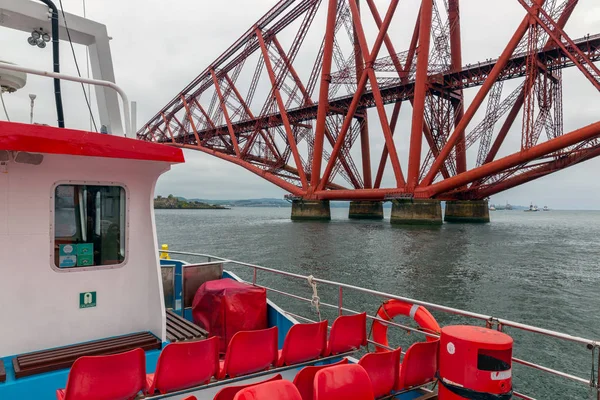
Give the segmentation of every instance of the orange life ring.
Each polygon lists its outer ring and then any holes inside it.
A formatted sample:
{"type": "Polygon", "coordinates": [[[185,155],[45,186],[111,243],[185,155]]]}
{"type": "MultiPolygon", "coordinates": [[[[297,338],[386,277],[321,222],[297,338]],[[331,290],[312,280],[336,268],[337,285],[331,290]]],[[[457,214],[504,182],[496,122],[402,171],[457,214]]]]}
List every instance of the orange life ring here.
{"type": "MultiPolygon", "coordinates": [[[[413,318],[416,323],[426,332],[435,333],[440,334],[441,328],[431,313],[423,306],[408,303],[403,301],[393,299],[383,303],[380,307],[377,313],[378,317],[384,320],[391,321],[396,315],[404,315],[413,318]]],[[[375,342],[389,347],[387,336],[388,325],[378,320],[374,320],[372,326],[372,335],[375,342]]],[[[388,351],[385,347],[376,346],[376,351],[381,352],[388,351]]],[[[433,341],[438,340],[438,338],[426,336],[427,341],[433,341]]]]}

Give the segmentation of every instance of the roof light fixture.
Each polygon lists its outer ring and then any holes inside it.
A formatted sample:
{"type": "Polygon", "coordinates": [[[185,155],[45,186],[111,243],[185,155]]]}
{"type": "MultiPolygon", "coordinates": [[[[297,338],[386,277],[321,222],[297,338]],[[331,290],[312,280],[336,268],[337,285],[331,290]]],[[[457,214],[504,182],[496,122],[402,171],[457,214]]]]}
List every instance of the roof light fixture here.
{"type": "Polygon", "coordinates": [[[44,32],[42,28],[38,29],[40,30],[35,29],[32,31],[30,37],[27,38],[28,43],[32,46],[36,46],[40,48],[45,48],[47,43],[51,41],[51,37],[48,33],[44,32]]]}

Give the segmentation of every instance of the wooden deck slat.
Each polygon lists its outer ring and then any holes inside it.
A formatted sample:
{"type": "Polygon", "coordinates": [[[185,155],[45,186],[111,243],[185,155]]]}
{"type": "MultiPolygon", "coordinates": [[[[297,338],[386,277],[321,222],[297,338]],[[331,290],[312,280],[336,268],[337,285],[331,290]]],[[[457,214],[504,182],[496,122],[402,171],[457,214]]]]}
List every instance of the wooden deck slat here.
{"type": "Polygon", "coordinates": [[[110,339],[101,340],[97,341],[26,354],[13,358],[13,367],[17,378],[71,367],[77,358],[84,356],[109,355],[131,350],[137,348],[141,348],[146,351],[162,348],[162,341],[151,334],[146,332],[110,339]]]}
{"type": "Polygon", "coordinates": [[[189,339],[191,335],[187,332],[184,331],[177,325],[168,320],[167,321],[167,330],[177,337],[187,338],[189,339]]]}
{"type": "Polygon", "coordinates": [[[208,336],[208,332],[170,310],[166,312],[167,339],[171,342],[190,340],[205,338],[208,336]]]}
{"type": "Polygon", "coordinates": [[[22,369],[33,365],[37,365],[47,363],[51,363],[60,362],[64,360],[68,360],[74,357],[78,358],[82,355],[94,355],[105,354],[110,351],[117,349],[131,349],[155,343],[156,338],[143,338],[143,339],[123,341],[116,343],[105,343],[101,345],[99,344],[93,347],[88,347],[75,351],[71,351],[57,354],[53,356],[46,355],[39,360],[31,359],[25,362],[19,359],[19,364],[22,369]]]}
{"type": "Polygon", "coordinates": [[[98,341],[55,349],[47,351],[43,351],[38,354],[31,354],[24,356],[18,356],[20,365],[26,365],[32,362],[38,363],[47,359],[54,359],[57,357],[67,356],[78,353],[83,352],[93,351],[107,347],[117,346],[124,344],[146,339],[149,338],[147,334],[137,335],[129,337],[116,338],[109,341],[104,340],[102,341],[98,341]]]}

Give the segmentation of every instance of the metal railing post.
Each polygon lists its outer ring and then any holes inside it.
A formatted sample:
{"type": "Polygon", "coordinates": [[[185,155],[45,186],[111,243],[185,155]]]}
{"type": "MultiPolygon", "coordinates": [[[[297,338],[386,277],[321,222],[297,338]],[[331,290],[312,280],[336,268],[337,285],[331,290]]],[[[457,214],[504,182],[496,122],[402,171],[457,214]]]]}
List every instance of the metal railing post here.
{"type": "Polygon", "coordinates": [[[597,350],[598,350],[598,354],[597,377],[595,391],[596,389],[596,396],[597,400],[600,400],[600,347],[598,346],[596,346],[597,350]]]}
{"type": "Polygon", "coordinates": [[[341,316],[342,316],[343,300],[343,289],[340,285],[339,289],[338,302],[338,315],[341,316]]]}

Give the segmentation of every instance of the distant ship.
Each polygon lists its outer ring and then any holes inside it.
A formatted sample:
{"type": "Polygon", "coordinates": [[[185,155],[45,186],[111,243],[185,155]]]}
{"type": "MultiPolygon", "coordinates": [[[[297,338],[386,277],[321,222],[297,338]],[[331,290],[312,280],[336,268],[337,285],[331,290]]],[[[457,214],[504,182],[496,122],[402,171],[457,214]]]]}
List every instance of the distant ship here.
{"type": "Polygon", "coordinates": [[[548,207],[546,206],[544,206],[543,211],[550,211],[548,207]]]}
{"type": "Polygon", "coordinates": [[[539,211],[538,206],[536,205],[530,204],[530,205],[529,209],[523,210],[526,212],[535,212],[539,211]]]}
{"type": "Polygon", "coordinates": [[[496,207],[492,204],[491,206],[490,204],[489,210],[492,211],[496,211],[496,207]]]}
{"type": "Polygon", "coordinates": [[[511,203],[510,205],[507,201],[505,208],[505,210],[511,210],[513,209],[511,203]]]}

